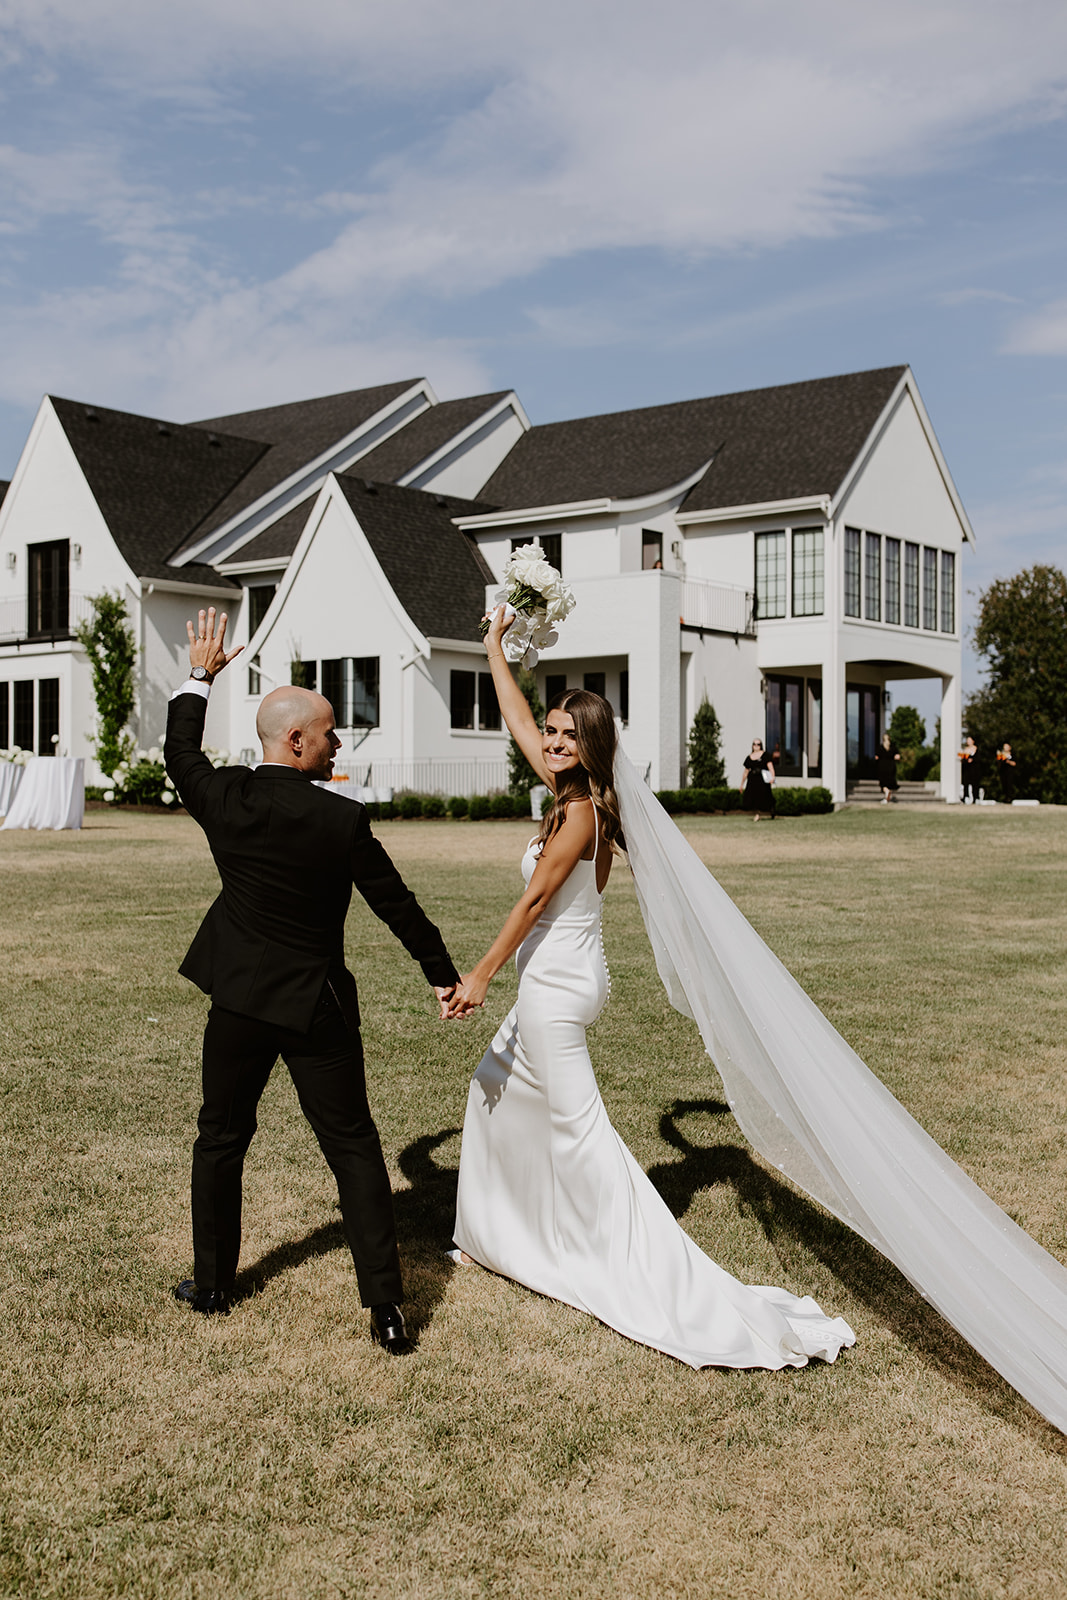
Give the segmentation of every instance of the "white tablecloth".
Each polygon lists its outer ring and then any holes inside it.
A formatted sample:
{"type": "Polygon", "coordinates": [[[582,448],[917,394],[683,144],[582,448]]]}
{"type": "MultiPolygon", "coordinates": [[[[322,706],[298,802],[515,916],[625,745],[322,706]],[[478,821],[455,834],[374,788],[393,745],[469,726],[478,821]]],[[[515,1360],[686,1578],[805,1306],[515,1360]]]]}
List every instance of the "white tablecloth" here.
{"type": "Polygon", "coordinates": [[[21,781],[24,770],[23,766],[5,760],[0,762],[0,817],[6,816],[21,781]]]}
{"type": "Polygon", "coordinates": [[[31,760],[23,770],[24,776],[3,825],[5,829],[11,828],[53,830],[80,829],[84,812],[84,761],[79,758],[57,757],[39,757],[31,760]]]}

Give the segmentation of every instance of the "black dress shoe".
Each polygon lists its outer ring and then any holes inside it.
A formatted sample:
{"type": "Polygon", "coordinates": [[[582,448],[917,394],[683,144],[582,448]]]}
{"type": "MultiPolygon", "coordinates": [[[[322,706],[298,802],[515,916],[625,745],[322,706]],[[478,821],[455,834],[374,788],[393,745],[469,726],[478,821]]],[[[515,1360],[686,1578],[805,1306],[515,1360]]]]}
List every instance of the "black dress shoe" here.
{"type": "Polygon", "coordinates": [[[371,1316],[370,1323],[372,1340],[377,1343],[390,1354],[398,1355],[406,1353],[411,1349],[403,1314],[395,1303],[384,1303],[371,1308],[371,1316]]]}
{"type": "Polygon", "coordinates": [[[227,1292],[219,1289],[211,1290],[200,1290],[193,1279],[187,1279],[180,1282],[173,1290],[174,1298],[199,1313],[206,1315],[228,1315],[232,1306],[232,1296],[227,1292]]]}

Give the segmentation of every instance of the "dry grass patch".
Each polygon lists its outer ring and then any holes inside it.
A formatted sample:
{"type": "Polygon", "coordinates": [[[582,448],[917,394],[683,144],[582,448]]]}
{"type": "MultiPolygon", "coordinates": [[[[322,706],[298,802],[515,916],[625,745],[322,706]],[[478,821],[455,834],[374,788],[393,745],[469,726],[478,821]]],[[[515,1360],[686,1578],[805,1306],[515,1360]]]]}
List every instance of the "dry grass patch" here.
{"type": "MultiPolygon", "coordinates": [[[[860,1342],[833,1367],[781,1373],[694,1372],[477,1269],[455,1271],[446,1262],[466,1079],[514,990],[511,978],[497,984],[492,1013],[460,1028],[434,1022],[419,972],[361,905],[350,916],[350,956],[361,979],[372,1095],[392,1169],[417,1353],[393,1362],[369,1345],[327,1175],[283,1070],[271,1080],[248,1168],[242,1304],[227,1322],[200,1322],[169,1301],[169,1286],[189,1268],[187,1183],[204,1003],[175,967],[215,888],[210,858],[188,818],[105,814],[78,835],[2,836],[4,1052],[0,1067],[3,1492],[0,1514],[0,1593],[54,1597],[617,1596],[947,1597],[1052,1597],[1065,1592],[1066,1443],[999,1380],[882,1259],[750,1156],[692,1026],[671,1012],[657,982],[626,873],[613,873],[605,925],[614,999],[590,1040],[614,1121],[696,1240],[739,1277],[809,1291],[855,1326],[860,1342]]],[[[686,822],[693,844],[810,993],[920,1120],[1047,1247],[1067,1260],[1064,1052],[1067,815],[968,812],[846,814],[754,826],[739,818],[686,822]]],[[[475,958],[514,898],[528,823],[381,825],[387,845],[463,962],[475,958]]]]}

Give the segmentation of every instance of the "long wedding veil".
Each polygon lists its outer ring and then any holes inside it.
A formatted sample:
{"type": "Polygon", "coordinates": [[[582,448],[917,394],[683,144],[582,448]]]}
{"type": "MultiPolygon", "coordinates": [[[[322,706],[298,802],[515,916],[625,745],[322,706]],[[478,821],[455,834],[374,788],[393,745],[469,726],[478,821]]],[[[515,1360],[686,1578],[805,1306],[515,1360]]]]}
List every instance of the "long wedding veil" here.
{"type": "Polygon", "coordinates": [[[825,1018],[720,887],[620,750],[614,774],[630,864],[660,977],[674,1008],[695,1020],[738,1124],[756,1151],[888,1258],[993,1367],[1057,1427],[1067,1433],[1067,1271],[991,1201],[904,1109],[825,1018]]]}

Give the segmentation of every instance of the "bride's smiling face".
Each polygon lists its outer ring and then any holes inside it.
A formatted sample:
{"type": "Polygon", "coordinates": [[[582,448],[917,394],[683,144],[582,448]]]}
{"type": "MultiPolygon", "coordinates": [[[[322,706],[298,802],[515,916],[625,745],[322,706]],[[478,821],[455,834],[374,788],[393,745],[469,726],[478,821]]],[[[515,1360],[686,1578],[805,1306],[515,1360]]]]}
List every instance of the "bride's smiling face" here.
{"type": "Polygon", "coordinates": [[[565,711],[555,709],[548,712],[542,739],[542,750],[546,765],[551,773],[560,773],[581,766],[577,748],[573,717],[565,711]]]}

